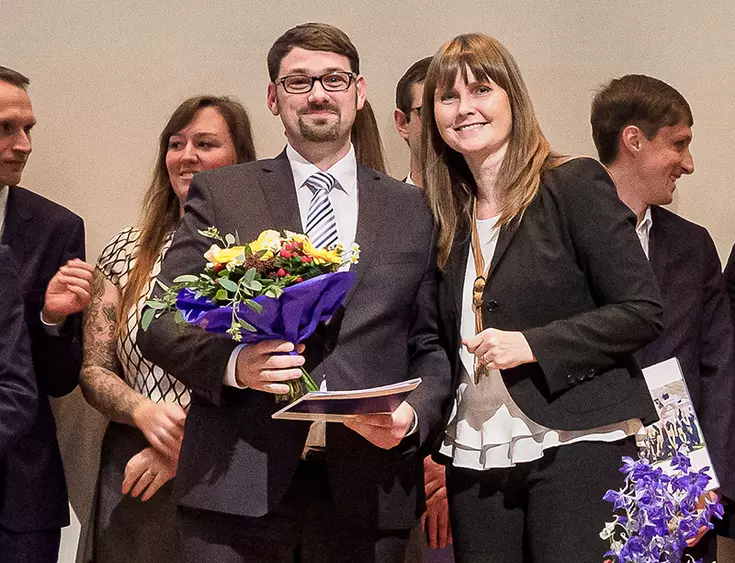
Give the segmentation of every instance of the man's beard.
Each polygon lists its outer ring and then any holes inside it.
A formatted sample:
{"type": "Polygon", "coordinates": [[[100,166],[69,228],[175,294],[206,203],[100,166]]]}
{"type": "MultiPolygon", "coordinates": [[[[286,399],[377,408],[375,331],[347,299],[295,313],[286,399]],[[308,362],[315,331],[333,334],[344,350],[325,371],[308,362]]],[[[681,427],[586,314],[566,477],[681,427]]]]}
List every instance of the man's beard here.
{"type": "Polygon", "coordinates": [[[303,118],[305,114],[300,115],[298,122],[301,135],[304,139],[310,142],[325,142],[334,141],[339,138],[341,125],[341,115],[340,108],[335,105],[326,105],[322,106],[311,106],[305,111],[314,110],[328,110],[334,113],[337,118],[334,122],[328,116],[307,121],[303,118]]]}

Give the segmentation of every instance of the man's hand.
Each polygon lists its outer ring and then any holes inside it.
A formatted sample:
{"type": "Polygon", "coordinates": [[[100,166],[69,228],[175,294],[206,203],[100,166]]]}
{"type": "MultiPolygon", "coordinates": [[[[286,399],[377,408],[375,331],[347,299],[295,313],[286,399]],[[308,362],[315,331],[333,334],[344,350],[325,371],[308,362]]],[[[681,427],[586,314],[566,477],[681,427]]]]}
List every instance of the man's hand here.
{"type": "Polygon", "coordinates": [[[122,487],[122,494],[130,494],[134,497],[138,497],[142,492],[141,501],[148,501],[164,484],[175,476],[179,456],[172,458],[164,455],[152,447],[148,447],[132,457],[126,465],[122,487]]]}
{"type": "Polygon", "coordinates": [[[413,425],[415,414],[412,406],[405,401],[391,414],[380,414],[358,415],[344,422],[345,426],[353,430],[378,447],[385,449],[389,449],[397,446],[413,425]]]}
{"type": "Polygon", "coordinates": [[[527,363],[535,362],[535,357],[524,335],[517,331],[505,331],[489,328],[461,342],[467,347],[469,352],[473,354],[490,369],[509,369],[527,363]]]}
{"type": "Polygon", "coordinates": [[[287,394],[289,390],[288,381],[300,378],[302,374],[300,368],[305,362],[304,357],[300,355],[304,350],[304,345],[300,344],[295,347],[292,343],[281,340],[267,340],[256,344],[243,347],[237,357],[235,377],[238,384],[252,389],[275,394],[287,394]],[[298,354],[289,354],[295,350],[298,354]]]}
{"type": "Polygon", "coordinates": [[[135,408],[132,414],[133,422],[144,434],[149,443],[161,453],[172,458],[177,458],[183,436],[186,413],[180,406],[172,403],[155,403],[145,398],[135,408]]]}
{"type": "MultiPolygon", "coordinates": [[[[696,506],[699,511],[704,510],[707,504],[711,504],[717,502],[719,498],[717,494],[712,491],[708,491],[699,498],[696,506]]],[[[688,546],[691,547],[695,546],[710,529],[706,526],[701,526],[695,536],[686,540],[688,546]]]]}
{"type": "Polygon", "coordinates": [[[90,304],[92,297],[92,283],[94,266],[76,258],[69,261],[57,271],[48,284],[45,295],[42,317],[47,324],[58,324],[64,321],[68,315],[79,313],[90,304]]]}
{"type": "Polygon", "coordinates": [[[453,542],[449,517],[446,482],[446,466],[436,463],[428,455],[424,460],[425,487],[427,508],[422,517],[422,526],[425,532],[430,548],[435,549],[442,549],[453,542]]]}

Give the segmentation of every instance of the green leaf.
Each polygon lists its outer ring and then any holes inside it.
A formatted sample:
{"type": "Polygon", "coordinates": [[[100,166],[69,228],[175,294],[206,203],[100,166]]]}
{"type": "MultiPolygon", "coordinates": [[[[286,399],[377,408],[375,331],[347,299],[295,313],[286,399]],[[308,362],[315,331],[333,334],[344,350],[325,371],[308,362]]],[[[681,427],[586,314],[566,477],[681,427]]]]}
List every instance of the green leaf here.
{"type": "Polygon", "coordinates": [[[242,319],[238,318],[238,324],[244,329],[249,332],[256,332],[256,328],[242,319]]]}
{"type": "Polygon", "coordinates": [[[246,300],[245,303],[248,307],[254,311],[259,314],[262,313],[263,308],[261,304],[255,301],[251,300],[246,300]]]}
{"type": "Polygon", "coordinates": [[[174,319],[177,324],[186,324],[182,311],[178,310],[177,309],[174,315],[174,319]]]}
{"type": "Polygon", "coordinates": [[[238,287],[236,283],[226,278],[220,278],[219,281],[220,285],[227,290],[234,293],[237,292],[238,287]]]}
{"type": "Polygon", "coordinates": [[[231,234],[229,233],[225,235],[224,239],[226,243],[230,246],[234,244],[235,242],[235,237],[231,234]]]}
{"type": "Polygon", "coordinates": [[[253,268],[249,268],[245,273],[242,279],[242,283],[244,284],[248,284],[254,280],[257,274],[257,271],[253,268]]]}
{"type": "Polygon", "coordinates": [[[221,290],[218,290],[215,296],[215,299],[219,301],[224,301],[228,300],[229,296],[227,290],[223,289],[219,289],[221,290]]]}
{"type": "Polygon", "coordinates": [[[263,286],[258,280],[254,280],[250,282],[245,284],[244,284],[246,288],[254,292],[258,292],[262,290],[263,286]]]}
{"type": "Polygon", "coordinates": [[[149,326],[153,319],[155,318],[156,310],[152,308],[147,308],[143,313],[141,321],[141,327],[145,332],[149,326]]]}
{"type": "Polygon", "coordinates": [[[283,294],[283,290],[277,285],[272,285],[266,290],[265,295],[272,298],[278,298],[283,294]]]}
{"type": "Polygon", "coordinates": [[[184,274],[186,275],[181,275],[174,279],[173,282],[178,284],[181,283],[193,283],[197,282],[199,278],[195,275],[184,274]]]}
{"type": "Polygon", "coordinates": [[[150,300],[146,301],[146,306],[148,306],[150,311],[151,310],[162,310],[167,308],[167,304],[165,302],[157,300],[150,300]]]}

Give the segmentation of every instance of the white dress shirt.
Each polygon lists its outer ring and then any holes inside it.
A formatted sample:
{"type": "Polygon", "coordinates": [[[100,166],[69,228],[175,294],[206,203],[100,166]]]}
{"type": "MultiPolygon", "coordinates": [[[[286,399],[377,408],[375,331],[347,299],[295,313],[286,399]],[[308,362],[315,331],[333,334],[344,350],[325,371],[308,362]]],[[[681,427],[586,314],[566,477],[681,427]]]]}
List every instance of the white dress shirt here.
{"type": "Polygon", "coordinates": [[[650,205],[646,209],[643,219],[636,225],[636,231],[642,247],[647,258],[649,258],[649,252],[650,230],[652,226],[652,218],[650,205]]]}
{"type": "MultiPolygon", "coordinates": [[[[440,448],[441,453],[452,458],[453,466],[476,470],[507,467],[541,458],[546,449],[582,441],[598,441],[613,442],[634,434],[642,427],[640,420],[629,420],[593,429],[574,431],[553,430],[538,424],[526,416],[516,404],[507,389],[499,370],[492,370],[475,385],[474,376],[474,355],[470,354],[464,346],[460,345],[460,358],[463,368],[446,432],[440,448]]],[[[475,316],[471,299],[476,273],[471,251],[467,263],[464,283],[460,327],[461,338],[466,339],[475,334],[475,316]]],[[[498,216],[490,219],[477,221],[482,254],[486,264],[492,260],[500,231],[496,225],[498,216]]]]}
{"type": "Polygon", "coordinates": [[[9,190],[8,186],[0,186],[0,237],[2,237],[4,231],[6,211],[8,198],[9,190]]]}

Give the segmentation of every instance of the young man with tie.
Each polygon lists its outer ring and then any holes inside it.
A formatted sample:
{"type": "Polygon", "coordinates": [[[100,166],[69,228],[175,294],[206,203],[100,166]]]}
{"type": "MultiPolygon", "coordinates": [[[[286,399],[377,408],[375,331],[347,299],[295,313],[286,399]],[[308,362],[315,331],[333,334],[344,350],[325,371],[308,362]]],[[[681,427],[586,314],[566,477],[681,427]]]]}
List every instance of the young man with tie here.
{"type": "Polygon", "coordinates": [[[432,220],[420,191],[357,164],[349,135],[357,112],[363,105],[367,93],[355,47],[343,32],[327,24],[311,23],[294,27],[278,39],[268,53],[268,108],[281,119],[288,143],[279,157],[198,174],[191,185],[185,213],[163,266],[164,280],[201,270],[208,244],[196,231],[214,226],[247,242],[266,228],[306,232],[320,245],[359,243],[361,252],[354,283],[339,312],[291,355],[294,343],[270,341],[247,347],[197,328],[176,326],[172,314],[163,315],[138,337],[146,357],[184,381],[193,391],[176,482],[180,505],[184,561],[402,562],[409,531],[423,509],[422,455],[418,451],[440,418],[449,390],[449,366],[438,338],[436,310],[436,276],[432,220]],[[287,391],[287,380],[299,377],[302,364],[327,389],[359,389],[421,377],[423,382],[392,415],[366,415],[343,425],[271,420],[271,414],[280,408],[273,395],[287,391]]]}

